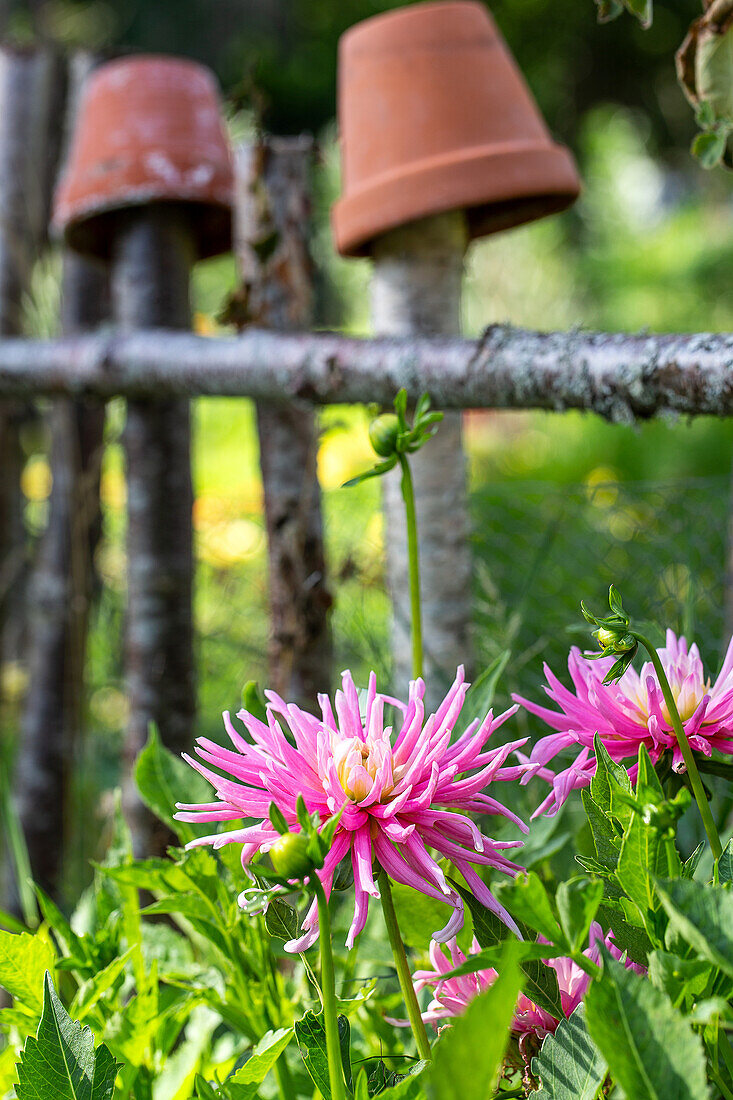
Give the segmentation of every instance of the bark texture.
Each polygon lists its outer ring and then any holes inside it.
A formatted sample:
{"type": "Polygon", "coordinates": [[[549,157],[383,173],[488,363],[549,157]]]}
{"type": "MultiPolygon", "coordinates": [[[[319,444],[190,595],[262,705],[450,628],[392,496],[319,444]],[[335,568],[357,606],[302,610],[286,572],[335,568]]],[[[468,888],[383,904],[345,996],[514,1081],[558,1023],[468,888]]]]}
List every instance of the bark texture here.
{"type": "MultiPolygon", "coordinates": [[[[471,663],[470,620],[471,565],[465,459],[462,443],[462,413],[450,410],[427,446],[410,459],[414,479],[419,540],[420,578],[423,621],[424,668],[428,708],[436,707],[453,678],[458,663],[471,663]]],[[[373,248],[372,323],[376,334],[401,337],[453,335],[460,331],[461,290],[467,233],[463,212],[451,212],[405,226],[381,237],[373,248]]],[[[398,470],[382,478],[389,586],[392,598],[394,675],[396,687],[406,685],[412,676],[411,627],[406,525],[398,470]]]]}
{"type": "Polygon", "coordinates": [[[548,333],[492,324],[478,340],[438,337],[383,338],[363,340],[331,333],[278,333],[252,328],[237,337],[216,339],[172,332],[107,333],[71,339],[42,341],[0,339],[0,396],[88,394],[101,397],[242,396],[277,402],[299,399],[316,404],[390,402],[401,385],[413,401],[427,391],[438,408],[586,410],[620,424],[667,414],[733,416],[733,334],[633,334],[573,331],[548,333]]]}
{"type": "MultiPolygon", "coordinates": [[[[313,408],[302,401],[276,404],[260,401],[256,406],[268,547],[270,624],[268,684],[283,697],[309,709],[315,705],[318,693],[329,690],[332,672],[332,642],[328,614],[332,600],[327,586],[320,489],[317,476],[318,422],[313,408]]],[[[247,146],[238,150],[235,222],[235,244],[242,282],[238,322],[285,331],[310,328],[313,321],[313,269],[308,246],[310,219],[310,173],[313,150],[311,138],[273,139],[261,144],[247,146]]]]}
{"type": "MultiPolygon", "coordinates": [[[[192,609],[193,569],[192,528],[192,487],[190,457],[190,406],[184,398],[128,400],[124,443],[127,466],[128,518],[128,592],[125,653],[129,714],[124,747],[123,802],[132,831],[137,856],[162,855],[173,837],[141,803],[132,778],[133,763],[146,742],[151,722],[155,724],[166,747],[176,754],[191,748],[196,709],[192,609]]],[[[112,294],[115,319],[123,331],[153,325],[175,329],[190,326],[189,281],[194,248],[184,212],[168,205],[152,206],[120,213],[112,264],[112,294]]]]}

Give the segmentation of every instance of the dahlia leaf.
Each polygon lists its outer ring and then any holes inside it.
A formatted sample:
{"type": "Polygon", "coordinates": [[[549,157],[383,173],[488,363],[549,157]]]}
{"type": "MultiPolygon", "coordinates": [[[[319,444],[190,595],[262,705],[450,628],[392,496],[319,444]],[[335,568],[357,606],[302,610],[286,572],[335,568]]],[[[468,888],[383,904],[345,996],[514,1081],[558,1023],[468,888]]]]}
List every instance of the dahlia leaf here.
{"type": "Polygon", "coordinates": [[[55,954],[53,947],[45,933],[15,933],[0,931],[0,987],[4,989],[14,998],[33,1011],[41,1011],[43,998],[44,975],[54,967],[55,954]]]}
{"type": "Polygon", "coordinates": [[[605,1060],[588,1033],[584,1007],[581,1003],[567,1020],[561,1020],[556,1032],[546,1037],[539,1053],[532,1063],[532,1073],[541,1080],[541,1090],[532,1094],[533,1100],[594,1100],[607,1072],[607,1066],[605,1060]]]}
{"type": "Polygon", "coordinates": [[[588,788],[583,788],[581,792],[581,801],[587,817],[599,863],[608,871],[615,871],[617,866],[621,848],[622,836],[609,813],[596,802],[588,788]]]}
{"type": "Polygon", "coordinates": [[[560,884],[556,894],[556,902],[563,932],[570,944],[573,953],[581,951],[587,940],[591,924],[595,918],[603,895],[603,883],[598,879],[592,880],[582,876],[577,876],[560,884]]]}
{"type": "Polygon", "coordinates": [[[95,1048],[93,1035],[90,1029],[71,1019],[57,996],[48,972],[45,979],[43,1010],[36,1037],[28,1037],[17,1068],[18,1082],[16,1089],[18,1100],[46,1100],[50,1095],[56,1100],[108,1100],[112,1096],[118,1065],[107,1047],[103,1044],[95,1048]]]}
{"type": "MultiPolygon", "coordinates": [[[[555,970],[537,959],[529,959],[521,963],[521,968],[524,975],[524,990],[533,1001],[556,1018],[561,1018],[564,1014],[555,970]]],[[[510,934],[509,929],[496,915],[489,910],[466,888],[452,879],[450,884],[457,890],[469,908],[472,918],[474,933],[481,948],[488,948],[506,941],[510,934]]],[[[518,926],[524,941],[532,940],[531,930],[520,920],[518,926]]],[[[548,951],[542,958],[550,958],[552,953],[548,951]]]]}
{"type": "Polygon", "coordinates": [[[622,790],[630,793],[632,789],[631,781],[625,768],[611,758],[600,736],[596,733],[594,737],[594,751],[597,765],[595,774],[591,780],[590,791],[593,799],[606,814],[610,814],[612,807],[612,791],[617,790],[622,790]]]}
{"type": "Polygon", "coordinates": [[[723,852],[718,861],[718,878],[721,883],[729,883],[733,882],[733,837],[727,844],[723,852]]]}
{"type": "Polygon", "coordinates": [[[426,1090],[430,1100],[484,1100],[492,1094],[509,1040],[509,1030],[521,982],[515,941],[508,941],[499,968],[499,976],[490,987],[472,1000],[466,1012],[443,1035],[433,1049],[433,1060],[426,1074],[426,1090]]]}
{"type": "Polygon", "coordinates": [[[723,887],[707,886],[684,879],[676,879],[657,884],[656,889],[669,919],[671,929],[684,939],[700,955],[711,962],[730,977],[733,977],[733,892],[723,887]]]}
{"type": "Polygon", "coordinates": [[[548,942],[566,948],[570,946],[562,931],[543,882],[535,872],[520,874],[512,882],[503,882],[497,886],[497,893],[513,915],[546,938],[548,942]]]}
{"type": "Polygon", "coordinates": [[[660,950],[655,950],[649,954],[649,976],[652,984],[665,993],[676,1008],[682,1007],[686,997],[698,999],[707,986],[711,971],[711,964],[706,960],[693,958],[685,959],[676,954],[660,950]]]}
{"type": "Polygon", "coordinates": [[[633,924],[622,918],[620,914],[603,903],[598,910],[598,918],[603,927],[613,929],[616,946],[623,951],[635,962],[644,966],[648,965],[648,957],[652,950],[652,944],[644,929],[637,924],[633,924]]]}
{"type": "MultiPolygon", "coordinates": [[[[294,1026],[295,1034],[305,1066],[313,1082],[325,1100],[331,1100],[331,1092],[329,1076],[325,1029],[322,1013],[317,1014],[309,1010],[294,1026]]],[[[348,1019],[344,1015],[339,1015],[338,1022],[342,1062],[347,1085],[351,1088],[350,1027],[348,1019]]]]}
{"type": "Polygon", "coordinates": [[[287,942],[298,937],[299,923],[297,911],[280,897],[273,897],[268,903],[265,913],[264,921],[266,929],[270,936],[287,942]]]}
{"type": "Polygon", "coordinates": [[[134,769],[134,778],[142,800],[155,816],[164,823],[185,843],[199,835],[194,826],[174,819],[176,801],[196,803],[205,801],[210,795],[209,784],[188,765],[164,746],[156,727],[151,723],[147,742],[137,758],[134,769]]]}
{"type": "Polygon", "coordinates": [[[626,1096],[639,1100],[709,1100],[703,1044],[688,1022],[672,1005],[667,997],[645,978],[615,961],[602,949],[604,968],[602,978],[592,983],[585,998],[587,1022],[590,1035],[607,1061],[613,1078],[623,1089],[626,1096]]]}

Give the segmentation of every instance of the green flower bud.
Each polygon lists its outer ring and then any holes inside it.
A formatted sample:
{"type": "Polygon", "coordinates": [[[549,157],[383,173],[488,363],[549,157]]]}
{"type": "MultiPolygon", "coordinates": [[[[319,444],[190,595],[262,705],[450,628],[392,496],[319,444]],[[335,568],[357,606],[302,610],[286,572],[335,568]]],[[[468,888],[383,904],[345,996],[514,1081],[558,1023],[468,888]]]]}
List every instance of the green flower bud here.
{"type": "Polygon", "coordinates": [[[301,833],[294,833],[288,832],[281,836],[269,849],[269,853],[273,868],[280,875],[288,879],[302,879],[308,877],[315,869],[315,865],[308,851],[310,841],[301,833]]]}
{"type": "Polygon", "coordinates": [[[369,436],[372,447],[378,456],[386,458],[395,453],[399,430],[399,422],[397,416],[391,412],[376,417],[369,425],[369,436]]]}
{"type": "Polygon", "coordinates": [[[633,635],[626,633],[622,634],[612,629],[604,628],[600,628],[594,633],[601,648],[605,650],[611,648],[614,653],[624,653],[635,649],[637,642],[633,635]]]}

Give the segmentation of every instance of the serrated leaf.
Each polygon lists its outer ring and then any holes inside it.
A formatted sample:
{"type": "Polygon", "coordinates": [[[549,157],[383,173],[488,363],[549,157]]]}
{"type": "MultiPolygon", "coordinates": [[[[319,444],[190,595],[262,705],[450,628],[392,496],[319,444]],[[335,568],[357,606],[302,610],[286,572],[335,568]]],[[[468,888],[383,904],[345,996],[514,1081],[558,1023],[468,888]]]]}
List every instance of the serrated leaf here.
{"type": "Polygon", "coordinates": [[[210,786],[197,772],[165,747],[155,726],[151,724],[147,742],[135,762],[134,775],[137,787],[144,804],[185,843],[195,838],[199,834],[191,824],[174,820],[176,802],[194,803],[207,801],[210,797],[210,786]]]}
{"type": "Polygon", "coordinates": [[[55,953],[52,946],[44,932],[29,933],[25,932],[17,933],[0,931],[0,986],[14,998],[34,1011],[40,1011],[43,1003],[44,975],[54,968],[55,953]]]}
{"type": "Polygon", "coordinates": [[[427,1095],[432,1100],[486,1100],[492,1093],[509,1040],[509,1031],[520,986],[520,973],[516,957],[515,943],[509,940],[499,966],[499,975],[489,988],[471,1001],[464,1015],[456,1019],[452,1027],[446,1030],[433,1048],[433,1061],[424,1074],[427,1095]]]}
{"type": "Polygon", "coordinates": [[[297,937],[299,930],[299,923],[297,911],[281,898],[273,897],[268,903],[264,918],[265,927],[269,935],[275,938],[286,942],[297,937]]]}
{"type": "Polygon", "coordinates": [[[612,817],[595,802],[589,789],[585,788],[581,792],[581,800],[589,824],[594,845],[599,863],[608,871],[615,871],[621,848],[622,836],[612,817]]]}
{"type": "Polygon", "coordinates": [[[18,1077],[17,1092],[18,1100],[73,1100],[111,1100],[118,1065],[107,1047],[103,1044],[95,1048],[92,1031],[71,1019],[58,998],[48,973],[44,985],[43,1010],[36,1037],[28,1037],[17,1068],[18,1077]]]}
{"type": "Polygon", "coordinates": [[[675,1010],[667,997],[646,979],[614,960],[603,950],[603,977],[592,982],[585,999],[587,1022],[589,1033],[608,1063],[613,1078],[633,1100],[710,1100],[706,1079],[706,1061],[702,1042],[685,1019],[675,1010]]]}
{"type": "Polygon", "coordinates": [[[723,887],[709,886],[683,879],[676,879],[657,883],[657,891],[670,922],[670,928],[692,946],[698,954],[711,962],[729,976],[733,978],[733,892],[723,887]]]}
{"type": "Polygon", "coordinates": [[[564,936],[554,912],[548,893],[542,881],[535,872],[520,874],[511,882],[502,882],[497,888],[497,893],[511,914],[545,938],[550,943],[569,948],[569,944],[564,936]]]}
{"type": "MultiPolygon", "coordinates": [[[[524,990],[531,1000],[557,1018],[562,1018],[563,1012],[556,972],[538,960],[528,960],[520,964],[524,977],[524,990]]],[[[451,884],[459,893],[469,908],[477,941],[482,948],[488,948],[506,941],[511,934],[508,928],[498,917],[479,902],[467,888],[454,880],[450,880],[451,884]]],[[[532,939],[530,929],[519,920],[518,926],[525,941],[532,939]]],[[[550,957],[549,953],[542,957],[550,957]]]]}
{"type": "Polygon", "coordinates": [[[588,1033],[584,1007],[582,1003],[567,1019],[561,1020],[555,1033],[547,1036],[543,1042],[540,1052],[532,1063],[533,1074],[540,1079],[541,1087],[539,1091],[532,1094],[533,1100],[594,1100],[607,1072],[607,1063],[588,1033]]]}
{"type": "MultiPolygon", "coordinates": [[[[718,875],[720,883],[733,883],[733,838],[728,842],[719,859],[718,864],[718,875]]],[[[702,843],[699,848],[702,849],[702,843]]],[[[692,875],[686,877],[692,877],[692,875]]]]}
{"type": "Polygon", "coordinates": [[[611,758],[600,736],[596,733],[594,737],[594,752],[597,764],[596,771],[590,783],[590,792],[593,799],[600,809],[606,813],[610,813],[612,808],[612,793],[614,789],[631,793],[632,787],[630,778],[625,768],[611,758]]]}
{"type": "MultiPolygon", "coordinates": [[[[331,1100],[332,1095],[330,1085],[325,1029],[322,1014],[309,1011],[294,1025],[295,1034],[305,1066],[311,1078],[325,1100],[331,1100]]],[[[346,1081],[350,1088],[351,1072],[350,1049],[350,1025],[347,1018],[341,1014],[338,1019],[342,1061],[346,1081]]]]}
{"type": "Polygon", "coordinates": [[[681,877],[693,880],[702,855],[705,849],[705,845],[702,841],[682,865],[681,877]]]}

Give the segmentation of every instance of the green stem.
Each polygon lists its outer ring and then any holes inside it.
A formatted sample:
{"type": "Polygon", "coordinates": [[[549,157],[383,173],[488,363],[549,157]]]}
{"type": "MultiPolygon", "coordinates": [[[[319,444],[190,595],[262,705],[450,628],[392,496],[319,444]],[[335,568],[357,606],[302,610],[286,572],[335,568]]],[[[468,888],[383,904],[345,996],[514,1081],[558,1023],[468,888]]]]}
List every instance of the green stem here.
{"type": "Polygon", "coordinates": [[[383,912],[401,989],[420,1058],[424,1061],[432,1060],[431,1050],[424,1022],[422,1018],[395,912],[389,877],[383,869],[379,872],[378,882],[383,912]]]}
{"type": "Polygon", "coordinates": [[[319,939],[321,966],[321,985],[329,1077],[332,1100],[346,1100],[346,1095],[340,1046],[337,1009],[329,907],[323,887],[317,875],[313,874],[310,879],[317,897],[319,924],[319,939]]]}
{"type": "Polygon", "coordinates": [[[412,660],[413,678],[421,677],[423,673],[423,654],[422,621],[420,590],[417,521],[413,480],[407,456],[400,454],[399,459],[402,472],[401,489],[405,506],[408,554],[412,637],[412,660]]]}
{"type": "Polygon", "coordinates": [[[722,854],[722,845],[714,821],[693,753],[682,724],[673,694],[657,651],[650,641],[638,632],[632,631],[633,636],[642,644],[649,654],[660,685],[679,747],[681,751],[692,789],[715,860],[719,859],[722,854]]]}

